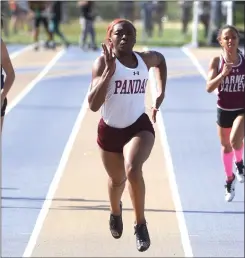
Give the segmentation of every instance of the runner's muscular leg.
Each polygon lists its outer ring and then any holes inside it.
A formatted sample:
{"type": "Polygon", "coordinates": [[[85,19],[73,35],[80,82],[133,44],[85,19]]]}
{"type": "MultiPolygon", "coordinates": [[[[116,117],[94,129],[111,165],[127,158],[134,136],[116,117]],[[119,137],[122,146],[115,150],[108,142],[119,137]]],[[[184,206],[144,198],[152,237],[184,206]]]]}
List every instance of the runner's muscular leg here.
{"type": "Polygon", "coordinates": [[[120,202],[125,186],[126,177],[125,173],[124,164],[124,159],[122,154],[120,153],[108,152],[101,149],[100,154],[101,152],[101,155],[102,161],[109,177],[108,180],[108,190],[111,207],[111,213],[114,215],[120,215],[121,213],[120,206],[120,202]]]}
{"type": "Polygon", "coordinates": [[[154,144],[155,137],[151,132],[147,131],[141,131],[136,135],[125,145],[123,150],[126,175],[129,182],[129,189],[130,195],[135,212],[135,219],[137,224],[145,223],[144,211],[145,205],[145,186],[143,177],[142,172],[142,168],[144,163],[148,158],[151,152],[152,148],[154,144]]]}

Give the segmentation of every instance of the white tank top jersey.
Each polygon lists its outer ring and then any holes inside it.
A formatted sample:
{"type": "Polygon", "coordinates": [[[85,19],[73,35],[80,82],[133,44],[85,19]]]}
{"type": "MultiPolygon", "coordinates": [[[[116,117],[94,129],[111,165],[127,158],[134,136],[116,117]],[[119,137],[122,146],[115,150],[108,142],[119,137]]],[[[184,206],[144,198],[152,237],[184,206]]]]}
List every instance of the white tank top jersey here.
{"type": "Polygon", "coordinates": [[[138,54],[134,52],[135,55],[138,61],[138,64],[136,68],[129,68],[125,66],[116,58],[116,67],[115,72],[110,81],[108,87],[105,101],[101,109],[101,114],[103,119],[106,124],[112,127],[117,128],[124,128],[129,126],[133,124],[145,111],[145,92],[149,74],[148,69],[144,61],[138,54]]]}

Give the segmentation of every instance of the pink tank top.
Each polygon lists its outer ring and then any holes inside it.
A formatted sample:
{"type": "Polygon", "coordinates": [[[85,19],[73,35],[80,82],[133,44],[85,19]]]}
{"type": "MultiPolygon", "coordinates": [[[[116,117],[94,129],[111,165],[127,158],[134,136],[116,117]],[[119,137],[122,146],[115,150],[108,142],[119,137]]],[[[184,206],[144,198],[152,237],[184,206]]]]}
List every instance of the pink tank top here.
{"type": "MultiPolygon", "coordinates": [[[[245,108],[245,59],[243,55],[239,53],[240,59],[239,65],[233,66],[232,70],[229,75],[226,76],[221,83],[218,88],[218,99],[217,103],[220,108],[231,110],[245,108]]],[[[218,73],[222,73],[221,72],[225,63],[224,57],[222,56],[221,55],[219,66],[218,73]]]]}

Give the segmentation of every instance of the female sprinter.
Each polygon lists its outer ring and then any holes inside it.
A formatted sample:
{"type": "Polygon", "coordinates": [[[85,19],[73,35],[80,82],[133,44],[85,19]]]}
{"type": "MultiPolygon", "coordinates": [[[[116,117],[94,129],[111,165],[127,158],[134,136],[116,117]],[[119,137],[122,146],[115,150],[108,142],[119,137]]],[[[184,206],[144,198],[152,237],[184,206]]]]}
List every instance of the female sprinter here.
{"type": "Polygon", "coordinates": [[[5,114],[5,112],[7,105],[7,95],[10,89],[13,84],[15,77],[15,73],[13,68],[12,63],[10,59],[8,51],[5,44],[1,38],[1,133],[5,114]],[[3,71],[5,72],[6,76],[5,81],[3,71]]]}
{"type": "Polygon", "coordinates": [[[145,188],[142,170],[143,165],[150,155],[154,143],[155,135],[153,126],[145,112],[145,91],[148,78],[149,68],[156,67],[156,78],[160,89],[159,94],[152,109],[152,118],[154,123],[156,120],[156,114],[164,98],[166,80],[167,72],[165,60],[162,54],[153,51],[145,52],[134,52],[133,48],[136,42],[136,30],[132,23],[123,19],[116,19],[109,26],[107,32],[107,44],[102,44],[103,50],[103,55],[97,58],[93,65],[92,76],[92,88],[88,98],[90,109],[95,112],[101,108],[102,117],[98,126],[98,135],[97,142],[100,147],[102,160],[109,177],[108,189],[111,208],[110,221],[110,227],[111,233],[114,238],[120,238],[123,232],[122,211],[122,206],[121,199],[125,186],[125,181],[128,180],[130,195],[134,209],[135,217],[135,226],[136,244],[138,251],[146,251],[150,245],[150,238],[148,232],[144,213],[145,197],[145,188]]]}
{"type": "Polygon", "coordinates": [[[222,147],[222,157],[227,180],[226,178],[225,193],[225,200],[229,202],[232,201],[235,195],[235,185],[236,179],[243,184],[244,180],[243,148],[244,130],[245,97],[245,60],[243,55],[238,48],[239,42],[239,34],[236,28],[229,25],[227,25],[220,29],[217,39],[219,42],[223,51],[222,56],[213,58],[210,63],[207,84],[207,91],[212,92],[218,88],[217,114],[217,119],[218,133],[222,147]],[[233,171],[233,161],[235,157],[235,161],[236,171],[234,175],[233,171]]]}

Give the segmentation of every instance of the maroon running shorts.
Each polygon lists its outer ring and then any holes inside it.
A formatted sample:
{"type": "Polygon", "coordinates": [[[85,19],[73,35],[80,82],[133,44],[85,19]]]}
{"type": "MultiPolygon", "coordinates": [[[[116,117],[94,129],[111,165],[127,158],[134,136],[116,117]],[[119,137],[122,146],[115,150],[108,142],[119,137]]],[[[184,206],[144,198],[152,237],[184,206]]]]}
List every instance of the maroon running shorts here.
{"type": "Polygon", "coordinates": [[[123,148],[125,145],[127,143],[138,133],[142,131],[147,131],[151,132],[154,136],[155,138],[155,132],[152,124],[147,114],[143,113],[136,121],[136,122],[129,126],[125,128],[115,128],[110,126],[106,124],[102,118],[100,120],[98,127],[98,133],[97,142],[101,149],[105,151],[112,152],[121,153],[123,152],[123,148]]]}

